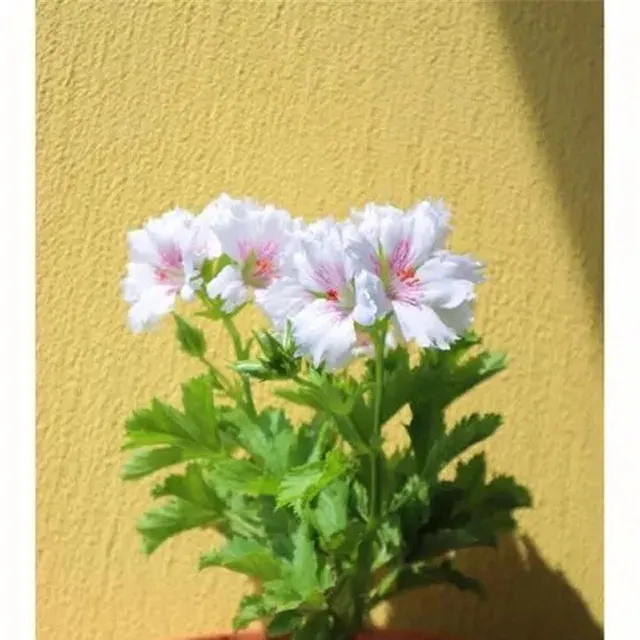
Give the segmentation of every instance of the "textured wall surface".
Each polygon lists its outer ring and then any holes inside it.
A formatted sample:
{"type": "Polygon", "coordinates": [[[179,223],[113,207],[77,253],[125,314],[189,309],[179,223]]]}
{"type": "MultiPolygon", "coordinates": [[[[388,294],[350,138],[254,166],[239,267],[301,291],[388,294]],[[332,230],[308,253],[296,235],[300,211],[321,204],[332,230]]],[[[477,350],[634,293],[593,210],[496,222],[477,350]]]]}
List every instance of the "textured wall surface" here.
{"type": "Polygon", "coordinates": [[[521,517],[528,550],[505,545],[497,556],[469,556],[467,561],[490,585],[486,604],[448,592],[421,593],[379,614],[394,625],[439,630],[478,640],[596,638],[603,614],[602,305],[602,9],[600,3],[314,2],[39,1],[37,23],[37,164],[38,296],[37,301],[38,629],[41,640],[161,640],[229,626],[234,606],[248,584],[227,571],[196,571],[197,553],[211,541],[199,532],[168,543],[149,559],[140,554],[133,522],[148,504],[148,484],[124,485],[119,479],[123,418],[153,395],[174,399],[179,382],[195,370],[176,350],[169,321],[152,334],[134,338],[128,331],[118,285],[125,266],[125,230],[177,204],[196,211],[222,191],[278,203],[299,215],[346,214],[348,208],[374,199],[407,206],[423,196],[444,196],[454,211],[453,248],[473,252],[488,262],[489,281],[481,288],[476,325],[490,346],[507,350],[512,361],[507,373],[465,398],[458,410],[503,410],[507,425],[489,446],[490,462],[495,470],[513,471],[533,489],[537,508],[521,517]]]}

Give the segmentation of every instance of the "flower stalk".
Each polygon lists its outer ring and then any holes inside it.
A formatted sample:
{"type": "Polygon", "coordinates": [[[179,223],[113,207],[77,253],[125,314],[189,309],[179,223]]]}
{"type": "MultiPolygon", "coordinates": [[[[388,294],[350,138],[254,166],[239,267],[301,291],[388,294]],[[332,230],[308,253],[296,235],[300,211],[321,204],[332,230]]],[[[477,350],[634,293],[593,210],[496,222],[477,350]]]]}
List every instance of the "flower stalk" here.
{"type": "MultiPolygon", "coordinates": [[[[247,356],[246,350],[242,343],[242,339],[232,317],[227,314],[223,314],[222,321],[224,326],[231,337],[233,344],[237,361],[243,361],[247,356]]],[[[240,375],[246,408],[250,416],[254,418],[257,416],[251,385],[247,376],[242,374],[240,375]]]]}

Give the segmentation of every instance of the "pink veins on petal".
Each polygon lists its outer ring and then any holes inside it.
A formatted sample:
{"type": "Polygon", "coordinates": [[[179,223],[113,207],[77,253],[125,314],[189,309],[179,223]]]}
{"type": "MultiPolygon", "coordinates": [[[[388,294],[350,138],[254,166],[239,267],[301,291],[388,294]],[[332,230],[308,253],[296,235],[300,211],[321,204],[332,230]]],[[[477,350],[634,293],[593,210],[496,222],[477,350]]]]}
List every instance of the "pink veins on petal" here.
{"type": "Polygon", "coordinates": [[[342,265],[335,263],[319,264],[314,271],[313,277],[320,287],[324,291],[327,296],[331,298],[330,294],[334,296],[334,300],[338,300],[338,290],[342,288],[346,282],[346,277],[342,265]]]}
{"type": "Polygon", "coordinates": [[[245,240],[241,240],[238,245],[238,251],[240,259],[250,266],[249,279],[254,286],[260,287],[264,287],[268,286],[277,274],[276,263],[276,258],[280,248],[277,242],[271,241],[255,244],[245,240]]]}
{"type": "Polygon", "coordinates": [[[184,279],[183,266],[183,257],[182,252],[178,246],[170,246],[164,248],[159,251],[160,263],[155,269],[155,276],[158,283],[170,285],[175,288],[180,288],[184,279]]]}
{"type": "Polygon", "coordinates": [[[391,275],[390,281],[387,287],[388,294],[392,299],[415,305],[419,304],[422,285],[420,278],[416,276],[416,268],[412,265],[409,257],[410,251],[410,244],[408,240],[402,239],[395,247],[388,262],[391,275]]]}

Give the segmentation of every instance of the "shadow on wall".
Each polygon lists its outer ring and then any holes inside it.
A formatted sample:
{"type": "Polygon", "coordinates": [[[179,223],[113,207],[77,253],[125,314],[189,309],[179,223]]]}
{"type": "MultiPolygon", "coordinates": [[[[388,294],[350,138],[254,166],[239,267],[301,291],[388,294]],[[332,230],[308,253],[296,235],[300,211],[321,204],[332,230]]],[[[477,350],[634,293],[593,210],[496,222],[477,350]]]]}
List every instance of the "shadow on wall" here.
{"type": "Polygon", "coordinates": [[[486,588],[487,596],[485,602],[472,594],[459,592],[453,587],[433,588],[415,591],[390,603],[388,622],[390,628],[419,630],[465,640],[602,640],[604,636],[601,626],[591,615],[586,605],[560,572],[555,571],[546,565],[532,541],[526,537],[521,540],[524,554],[518,547],[514,538],[509,537],[502,541],[497,552],[474,550],[459,556],[460,567],[467,573],[482,580],[486,588]]]}
{"type": "Polygon", "coordinates": [[[582,257],[585,283],[592,298],[594,324],[601,337],[603,322],[603,26],[603,3],[599,1],[575,2],[554,2],[542,1],[521,3],[504,1],[484,4],[487,10],[496,12],[523,82],[539,133],[539,143],[546,152],[550,166],[555,175],[562,200],[567,226],[575,247],[582,257]]]}

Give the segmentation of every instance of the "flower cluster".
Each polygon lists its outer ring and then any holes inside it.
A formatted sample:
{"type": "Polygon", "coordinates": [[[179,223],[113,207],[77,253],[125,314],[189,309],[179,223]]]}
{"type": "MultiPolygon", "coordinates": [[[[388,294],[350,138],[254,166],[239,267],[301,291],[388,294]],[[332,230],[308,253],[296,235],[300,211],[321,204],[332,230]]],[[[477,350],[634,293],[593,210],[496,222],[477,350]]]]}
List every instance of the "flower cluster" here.
{"type": "Polygon", "coordinates": [[[289,322],[300,353],[332,370],[346,365],[352,357],[371,350],[371,328],[379,322],[388,322],[387,346],[412,342],[426,348],[446,349],[470,327],[473,319],[474,286],[483,279],[482,264],[468,256],[458,255],[444,248],[449,229],[449,213],[442,202],[424,201],[405,211],[386,205],[369,204],[341,222],[326,218],[307,224],[276,207],[221,195],[196,216],[182,210],[174,210],[147,222],[143,229],[128,233],[130,260],[123,284],[124,299],[130,304],[129,325],[135,333],[147,329],[173,309],[177,296],[191,301],[198,293],[221,305],[222,313],[233,314],[253,299],[279,332],[289,322]]]}

